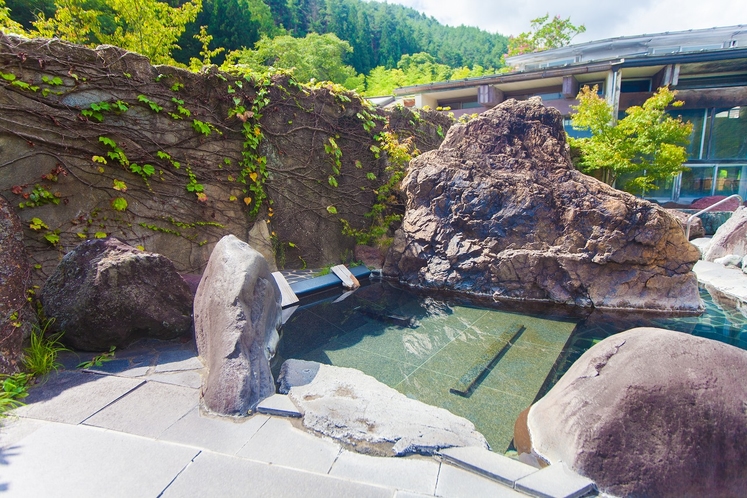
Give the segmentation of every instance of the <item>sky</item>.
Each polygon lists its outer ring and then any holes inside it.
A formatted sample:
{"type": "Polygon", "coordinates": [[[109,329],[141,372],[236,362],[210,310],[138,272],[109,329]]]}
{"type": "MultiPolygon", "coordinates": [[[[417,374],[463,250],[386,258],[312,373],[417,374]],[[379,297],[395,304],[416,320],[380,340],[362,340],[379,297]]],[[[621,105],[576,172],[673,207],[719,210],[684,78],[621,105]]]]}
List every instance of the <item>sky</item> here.
{"type": "Polygon", "coordinates": [[[505,35],[515,35],[530,29],[530,20],[548,14],[552,16],[558,15],[565,19],[569,17],[574,25],[584,24],[587,31],[573,39],[572,43],[576,43],[615,37],[726,26],[744,25],[747,30],[747,0],[628,0],[624,1],[596,0],[566,0],[562,2],[546,0],[437,0],[388,0],[388,3],[395,3],[408,6],[435,18],[443,24],[476,26],[488,31],[505,35]]]}

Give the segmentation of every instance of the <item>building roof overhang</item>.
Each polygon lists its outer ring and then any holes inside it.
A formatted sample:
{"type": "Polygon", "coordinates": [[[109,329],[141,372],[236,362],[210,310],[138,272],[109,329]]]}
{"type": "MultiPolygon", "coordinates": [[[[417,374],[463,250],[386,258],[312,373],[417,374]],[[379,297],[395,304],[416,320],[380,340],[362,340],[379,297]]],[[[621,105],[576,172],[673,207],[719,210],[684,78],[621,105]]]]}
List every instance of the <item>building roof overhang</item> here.
{"type": "MultiPolygon", "coordinates": [[[[473,88],[484,85],[491,85],[498,86],[508,91],[531,86],[526,83],[555,78],[561,79],[566,76],[574,76],[581,81],[589,81],[604,75],[609,71],[614,70],[638,68],[642,76],[649,72],[654,73],[663,66],[671,64],[685,64],[747,59],[747,48],[730,48],[726,49],[689,53],[683,53],[663,55],[646,55],[616,58],[603,61],[599,61],[570,64],[560,67],[507,73],[460,80],[446,81],[396,88],[394,92],[395,96],[404,96],[418,94],[441,92],[460,89],[473,88]],[[650,68],[651,71],[646,71],[642,68],[650,68]]],[[[552,81],[547,81],[547,86],[553,85],[552,81]]]]}

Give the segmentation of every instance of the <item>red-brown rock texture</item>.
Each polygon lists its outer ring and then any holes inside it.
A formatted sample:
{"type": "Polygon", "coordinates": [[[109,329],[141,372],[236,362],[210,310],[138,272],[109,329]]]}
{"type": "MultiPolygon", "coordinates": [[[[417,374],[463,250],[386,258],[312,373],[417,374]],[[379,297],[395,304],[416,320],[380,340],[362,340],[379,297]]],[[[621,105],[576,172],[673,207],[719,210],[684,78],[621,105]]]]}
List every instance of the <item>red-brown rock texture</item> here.
{"type": "Polygon", "coordinates": [[[550,301],[584,306],[696,311],[701,307],[696,278],[691,270],[700,253],[688,242],[676,220],[660,207],[613,188],[573,169],[568,155],[561,115],[556,110],[544,107],[538,99],[523,101],[509,100],[464,125],[452,127],[439,149],[425,153],[412,161],[402,186],[407,198],[406,215],[387,256],[384,272],[411,286],[458,291],[495,297],[550,301]]]}

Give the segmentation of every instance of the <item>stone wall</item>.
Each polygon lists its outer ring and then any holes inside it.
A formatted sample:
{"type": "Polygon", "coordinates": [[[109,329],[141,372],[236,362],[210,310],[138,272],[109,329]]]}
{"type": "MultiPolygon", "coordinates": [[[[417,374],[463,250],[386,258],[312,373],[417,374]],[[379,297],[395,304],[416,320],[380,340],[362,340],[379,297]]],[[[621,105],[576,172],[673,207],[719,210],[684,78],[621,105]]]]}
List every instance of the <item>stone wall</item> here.
{"type": "MultiPolygon", "coordinates": [[[[0,194],[12,204],[25,226],[24,241],[35,268],[34,281],[41,283],[65,253],[83,240],[108,235],[169,257],[180,272],[201,273],[216,242],[227,233],[245,240],[255,222],[267,224],[281,267],[322,266],[353,252],[354,239],[342,235],[340,218],[347,219],[354,228],[365,228],[375,189],[386,181],[386,160],[371,150],[387,121],[381,112],[366,106],[356,95],[330,86],[311,89],[299,85],[286,76],[275,76],[265,83],[220,73],[215,69],[197,74],[167,66],[152,66],[146,58],[108,45],[91,49],[56,40],[28,39],[0,34],[0,194]],[[257,149],[247,156],[246,131],[264,135],[257,149]],[[250,187],[263,181],[267,199],[257,204],[258,195],[250,187]],[[330,139],[340,148],[340,164],[335,161],[330,139]],[[252,165],[242,173],[244,159],[252,165]],[[266,175],[258,161],[266,161],[266,175]],[[116,160],[120,152],[127,160],[116,160]]],[[[434,124],[407,111],[398,111],[396,128],[403,136],[414,135],[421,150],[436,147],[452,121],[433,112],[434,124]]]]}

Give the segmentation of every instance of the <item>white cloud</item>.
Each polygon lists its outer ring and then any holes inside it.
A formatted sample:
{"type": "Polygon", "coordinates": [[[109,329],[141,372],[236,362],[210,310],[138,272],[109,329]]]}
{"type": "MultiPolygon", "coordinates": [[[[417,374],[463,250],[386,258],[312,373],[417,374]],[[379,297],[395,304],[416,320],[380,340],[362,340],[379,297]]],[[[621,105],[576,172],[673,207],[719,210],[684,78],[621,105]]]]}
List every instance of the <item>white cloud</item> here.
{"type": "Polygon", "coordinates": [[[390,0],[390,2],[409,6],[452,26],[464,24],[507,35],[514,35],[529,29],[530,20],[547,14],[571,18],[572,23],[586,25],[587,32],[577,37],[573,42],[578,42],[622,36],[736,25],[741,24],[747,26],[747,2],[740,0],[631,0],[624,2],[615,2],[595,0],[568,0],[562,3],[546,0],[495,0],[488,2],[484,0],[460,0],[457,8],[452,0],[390,0]]]}

